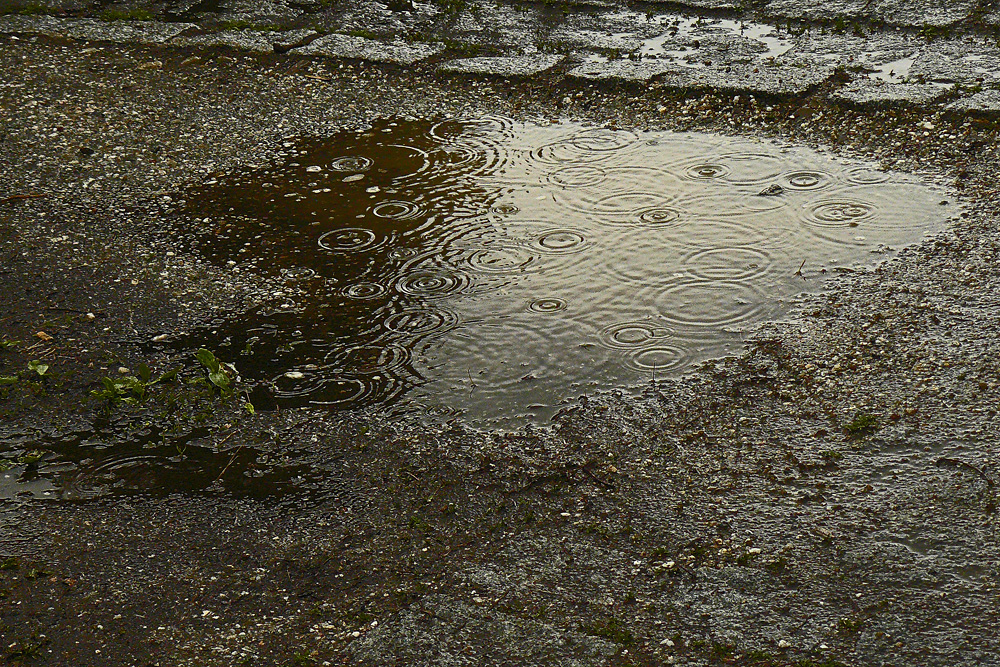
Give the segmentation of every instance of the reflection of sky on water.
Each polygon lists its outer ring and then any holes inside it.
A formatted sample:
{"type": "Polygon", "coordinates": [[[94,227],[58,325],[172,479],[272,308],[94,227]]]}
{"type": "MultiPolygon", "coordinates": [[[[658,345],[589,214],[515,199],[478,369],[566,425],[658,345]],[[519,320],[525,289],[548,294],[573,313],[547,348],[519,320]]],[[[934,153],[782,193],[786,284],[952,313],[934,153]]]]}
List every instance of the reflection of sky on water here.
{"type": "Polygon", "coordinates": [[[941,225],[952,212],[937,193],[915,179],[836,162],[811,151],[705,135],[633,132],[568,124],[526,126],[500,117],[465,121],[385,122],[364,133],[344,133],[324,141],[289,142],[283,162],[270,168],[232,174],[189,194],[187,215],[204,221],[198,249],[221,264],[236,262],[241,269],[281,275],[308,287],[311,296],[289,312],[257,312],[216,328],[215,341],[229,343],[246,378],[271,382],[279,403],[350,407],[374,403],[449,407],[475,418],[511,417],[600,387],[631,384],[681,371],[695,362],[738,350],[745,328],[784,313],[793,294],[819,287],[819,268],[867,262],[874,248],[912,243],[941,225]],[[804,260],[810,282],[795,274],[804,260]]]}

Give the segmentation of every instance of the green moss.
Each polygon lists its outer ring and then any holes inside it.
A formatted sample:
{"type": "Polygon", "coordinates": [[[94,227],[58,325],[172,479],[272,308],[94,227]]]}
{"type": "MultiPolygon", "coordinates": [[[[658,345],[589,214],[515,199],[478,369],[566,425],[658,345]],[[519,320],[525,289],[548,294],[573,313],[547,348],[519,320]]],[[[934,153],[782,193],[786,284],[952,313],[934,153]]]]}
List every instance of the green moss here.
{"type": "Polygon", "coordinates": [[[581,624],[580,629],[587,634],[592,636],[604,638],[616,643],[624,645],[629,645],[635,642],[634,637],[621,620],[614,617],[609,618],[591,623],[581,624]]]}
{"type": "Polygon", "coordinates": [[[99,16],[102,20],[110,22],[121,21],[128,21],[151,20],[153,17],[152,13],[147,10],[138,8],[110,8],[101,12],[99,16]]]}
{"type": "Polygon", "coordinates": [[[35,2],[28,2],[18,9],[11,9],[3,12],[7,14],[34,15],[50,15],[58,13],[59,9],[43,3],[35,2]]]}
{"type": "Polygon", "coordinates": [[[845,426],[845,430],[851,435],[858,435],[876,430],[879,424],[878,418],[870,413],[858,412],[850,423],[845,426]]]}

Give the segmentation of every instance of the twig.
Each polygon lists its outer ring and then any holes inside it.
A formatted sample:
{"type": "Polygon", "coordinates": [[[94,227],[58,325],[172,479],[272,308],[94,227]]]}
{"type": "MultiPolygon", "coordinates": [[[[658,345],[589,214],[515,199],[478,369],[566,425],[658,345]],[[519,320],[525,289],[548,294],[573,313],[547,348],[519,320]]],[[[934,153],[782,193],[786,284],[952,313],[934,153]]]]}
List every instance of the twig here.
{"type": "Polygon", "coordinates": [[[802,276],[802,268],[803,268],[806,261],[806,259],[803,259],[801,264],[797,271],[796,271],[795,275],[800,276],[802,276]]]}
{"type": "Polygon", "coordinates": [[[584,465],[579,468],[589,477],[601,486],[606,489],[610,490],[614,490],[615,488],[614,484],[600,478],[596,474],[591,471],[584,465]]]}
{"type": "Polygon", "coordinates": [[[243,447],[243,444],[241,444],[234,453],[230,460],[220,473],[218,477],[216,478],[216,482],[220,480],[235,460],[239,453],[243,447]]]}
{"type": "Polygon", "coordinates": [[[48,195],[44,193],[29,193],[25,194],[17,194],[8,196],[0,199],[0,203],[7,203],[13,201],[20,200],[35,199],[47,197],[48,195]]]}
{"type": "MultiPolygon", "coordinates": [[[[216,479],[216,482],[220,480],[235,460],[244,445],[242,444],[237,448],[227,464],[216,479]]],[[[238,432],[237,428],[215,446],[220,447],[234,435],[238,432]]]]}
{"type": "Polygon", "coordinates": [[[947,457],[941,457],[936,462],[936,466],[950,466],[964,468],[968,469],[976,473],[985,480],[989,488],[994,488],[994,482],[985,472],[985,471],[969,463],[958,459],[947,457]]]}
{"type": "Polygon", "coordinates": [[[326,78],[315,75],[309,74],[304,74],[303,77],[306,78],[313,79],[325,82],[329,82],[332,80],[327,78],[326,78]]]}

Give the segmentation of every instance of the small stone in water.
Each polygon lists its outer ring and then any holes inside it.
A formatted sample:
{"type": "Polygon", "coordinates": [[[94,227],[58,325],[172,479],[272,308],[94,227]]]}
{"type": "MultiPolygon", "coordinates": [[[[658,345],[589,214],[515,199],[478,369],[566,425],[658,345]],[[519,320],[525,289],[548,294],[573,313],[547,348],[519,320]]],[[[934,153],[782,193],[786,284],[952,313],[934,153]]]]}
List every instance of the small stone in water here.
{"type": "Polygon", "coordinates": [[[765,189],[758,193],[759,196],[774,196],[782,194],[783,190],[782,186],[777,184],[773,184],[765,189]]]}
{"type": "Polygon", "coordinates": [[[358,181],[364,179],[364,174],[354,174],[344,178],[342,182],[348,183],[358,181]]]}

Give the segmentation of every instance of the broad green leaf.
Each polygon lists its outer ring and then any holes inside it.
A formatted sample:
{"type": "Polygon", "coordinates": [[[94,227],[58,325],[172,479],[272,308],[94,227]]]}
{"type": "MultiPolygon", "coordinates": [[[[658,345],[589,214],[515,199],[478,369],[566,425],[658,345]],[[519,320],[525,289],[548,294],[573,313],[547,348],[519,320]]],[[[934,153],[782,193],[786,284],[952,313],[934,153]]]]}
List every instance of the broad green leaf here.
{"type": "Polygon", "coordinates": [[[221,389],[229,389],[230,381],[228,374],[223,370],[209,373],[209,378],[211,382],[221,389]]]}
{"type": "Polygon", "coordinates": [[[203,348],[197,351],[196,356],[197,360],[207,369],[212,372],[219,372],[220,365],[219,362],[213,353],[209,350],[203,348]]]}

